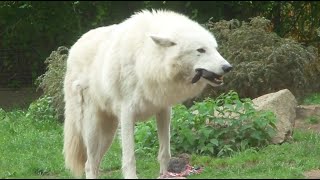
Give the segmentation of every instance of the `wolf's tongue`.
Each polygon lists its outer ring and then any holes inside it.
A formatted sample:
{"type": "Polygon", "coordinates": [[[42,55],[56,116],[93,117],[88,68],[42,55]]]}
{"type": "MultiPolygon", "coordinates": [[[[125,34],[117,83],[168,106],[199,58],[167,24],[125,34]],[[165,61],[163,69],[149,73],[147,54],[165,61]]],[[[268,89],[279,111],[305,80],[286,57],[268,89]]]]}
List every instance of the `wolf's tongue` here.
{"type": "Polygon", "coordinates": [[[202,77],[214,83],[219,84],[223,83],[223,76],[220,76],[212,72],[208,71],[204,69],[200,69],[200,68],[195,70],[196,72],[196,73],[192,80],[192,83],[195,83],[202,77]]]}
{"type": "Polygon", "coordinates": [[[196,74],[194,77],[193,76],[192,83],[196,83],[201,77],[202,75],[202,71],[200,70],[196,70],[196,74]]]}
{"type": "Polygon", "coordinates": [[[212,72],[202,69],[201,72],[202,70],[202,77],[203,77],[209,80],[213,80],[214,79],[216,75],[212,72]]]}

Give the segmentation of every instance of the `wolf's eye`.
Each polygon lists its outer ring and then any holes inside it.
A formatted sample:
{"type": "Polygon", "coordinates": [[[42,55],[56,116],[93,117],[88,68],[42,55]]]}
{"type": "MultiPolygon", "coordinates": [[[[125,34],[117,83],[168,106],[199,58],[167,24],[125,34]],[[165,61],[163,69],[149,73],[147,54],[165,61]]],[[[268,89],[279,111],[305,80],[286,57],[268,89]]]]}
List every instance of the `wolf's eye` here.
{"type": "Polygon", "coordinates": [[[205,53],[207,51],[203,48],[200,48],[196,50],[201,53],[205,53]]]}

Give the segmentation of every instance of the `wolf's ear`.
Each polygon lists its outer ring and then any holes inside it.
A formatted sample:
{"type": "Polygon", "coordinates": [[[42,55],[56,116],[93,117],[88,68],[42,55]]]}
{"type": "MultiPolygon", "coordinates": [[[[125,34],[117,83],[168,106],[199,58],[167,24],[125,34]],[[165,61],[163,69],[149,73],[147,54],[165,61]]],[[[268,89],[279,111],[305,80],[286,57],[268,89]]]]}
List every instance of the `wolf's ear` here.
{"type": "Polygon", "coordinates": [[[151,35],[150,36],[154,42],[158,45],[165,47],[168,47],[176,45],[176,43],[167,38],[157,36],[151,35]]]}

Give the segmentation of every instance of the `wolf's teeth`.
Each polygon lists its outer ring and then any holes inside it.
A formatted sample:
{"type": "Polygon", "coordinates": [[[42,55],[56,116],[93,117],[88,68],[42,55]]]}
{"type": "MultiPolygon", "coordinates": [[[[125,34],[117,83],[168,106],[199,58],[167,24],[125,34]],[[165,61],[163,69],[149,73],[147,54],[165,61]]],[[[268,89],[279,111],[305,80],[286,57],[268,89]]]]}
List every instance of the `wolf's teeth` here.
{"type": "Polygon", "coordinates": [[[223,82],[223,80],[221,79],[215,78],[214,80],[218,82],[223,82]]]}

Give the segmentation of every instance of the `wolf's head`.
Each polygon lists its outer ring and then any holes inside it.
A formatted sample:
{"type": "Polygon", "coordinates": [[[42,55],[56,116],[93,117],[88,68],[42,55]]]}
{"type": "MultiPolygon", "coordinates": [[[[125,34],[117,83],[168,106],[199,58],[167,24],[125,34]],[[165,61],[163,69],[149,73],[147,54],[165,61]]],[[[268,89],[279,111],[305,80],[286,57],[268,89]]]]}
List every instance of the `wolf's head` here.
{"type": "Polygon", "coordinates": [[[171,30],[161,34],[151,35],[149,36],[157,46],[161,47],[164,52],[165,56],[163,60],[168,66],[167,75],[173,78],[182,78],[186,79],[188,83],[198,85],[205,83],[214,86],[219,86],[223,84],[223,75],[232,69],[230,63],[221,56],[217,49],[218,46],[214,36],[208,31],[197,23],[186,18],[181,18],[176,24],[172,24],[175,28],[172,27],[167,29],[171,30]]]}

